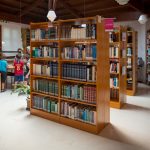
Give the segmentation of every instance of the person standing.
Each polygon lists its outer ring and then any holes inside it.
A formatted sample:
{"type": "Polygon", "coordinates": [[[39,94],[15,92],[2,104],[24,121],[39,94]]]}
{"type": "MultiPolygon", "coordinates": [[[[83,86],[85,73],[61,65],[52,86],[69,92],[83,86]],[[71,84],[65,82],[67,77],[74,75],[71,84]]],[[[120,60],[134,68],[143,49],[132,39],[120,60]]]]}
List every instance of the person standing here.
{"type": "Polygon", "coordinates": [[[0,66],[1,80],[1,91],[4,92],[5,90],[5,83],[7,76],[7,67],[8,65],[6,60],[4,60],[0,59],[0,66]]]}
{"type": "Polygon", "coordinates": [[[15,77],[15,84],[20,83],[18,82],[23,82],[24,78],[24,70],[23,72],[24,63],[22,59],[21,60],[21,55],[17,54],[15,59],[14,62],[15,71],[14,69],[15,77]]]}

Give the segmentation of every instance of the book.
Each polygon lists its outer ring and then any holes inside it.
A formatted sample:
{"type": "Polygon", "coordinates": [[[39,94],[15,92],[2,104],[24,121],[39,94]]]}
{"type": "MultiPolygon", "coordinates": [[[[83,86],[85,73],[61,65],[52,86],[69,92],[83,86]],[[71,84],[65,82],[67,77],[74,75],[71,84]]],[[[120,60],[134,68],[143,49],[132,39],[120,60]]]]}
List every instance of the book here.
{"type": "Polygon", "coordinates": [[[70,103],[63,101],[61,103],[61,114],[64,118],[65,117],[75,120],[81,121],[86,123],[93,124],[95,125],[96,123],[96,109],[93,107],[89,107],[88,105],[88,107],[83,105],[74,103],[70,103]]]}
{"type": "Polygon", "coordinates": [[[58,47],[57,46],[59,45],[56,44],[54,44],[50,46],[46,46],[34,47],[32,49],[32,57],[35,58],[40,58],[38,57],[43,58],[47,58],[45,57],[50,58],[58,58],[58,47]]]}
{"type": "Polygon", "coordinates": [[[36,93],[37,92],[48,94],[51,95],[58,96],[58,82],[49,80],[41,79],[34,79],[33,82],[33,89],[36,93]]]}
{"type": "Polygon", "coordinates": [[[58,113],[58,101],[56,99],[52,98],[45,97],[39,96],[35,96],[34,94],[33,99],[33,108],[39,109],[50,113],[58,113]]]}
{"type": "Polygon", "coordinates": [[[75,39],[73,40],[82,39],[96,39],[96,24],[81,24],[79,25],[62,25],[61,30],[61,39],[75,39]]]}
{"type": "Polygon", "coordinates": [[[50,77],[57,77],[58,75],[58,63],[56,62],[47,62],[47,64],[33,64],[33,75],[38,75],[50,77]]]}
{"type": "Polygon", "coordinates": [[[96,66],[91,63],[63,63],[62,66],[62,78],[66,79],[64,78],[70,79],[84,81],[95,82],[96,80],[96,66]]]}
{"type": "Polygon", "coordinates": [[[44,40],[49,39],[50,40],[54,40],[58,39],[57,34],[58,34],[57,31],[57,29],[58,31],[57,26],[53,27],[51,27],[47,29],[37,29],[33,30],[32,28],[31,33],[31,41],[40,40],[44,40]]]}
{"type": "Polygon", "coordinates": [[[85,85],[79,84],[62,84],[61,93],[61,97],[64,98],[72,99],[74,100],[81,101],[89,103],[96,104],[96,86],[85,85]]]}

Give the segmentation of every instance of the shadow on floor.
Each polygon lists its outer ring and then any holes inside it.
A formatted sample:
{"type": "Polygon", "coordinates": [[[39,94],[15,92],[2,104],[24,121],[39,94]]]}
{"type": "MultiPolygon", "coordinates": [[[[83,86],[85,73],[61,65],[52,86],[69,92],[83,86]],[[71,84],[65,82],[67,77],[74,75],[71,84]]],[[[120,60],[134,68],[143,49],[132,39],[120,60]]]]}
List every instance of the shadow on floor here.
{"type": "Polygon", "coordinates": [[[122,109],[123,110],[134,110],[138,111],[136,110],[141,111],[145,111],[149,113],[150,113],[150,108],[146,107],[139,106],[131,104],[125,104],[122,109]]]}

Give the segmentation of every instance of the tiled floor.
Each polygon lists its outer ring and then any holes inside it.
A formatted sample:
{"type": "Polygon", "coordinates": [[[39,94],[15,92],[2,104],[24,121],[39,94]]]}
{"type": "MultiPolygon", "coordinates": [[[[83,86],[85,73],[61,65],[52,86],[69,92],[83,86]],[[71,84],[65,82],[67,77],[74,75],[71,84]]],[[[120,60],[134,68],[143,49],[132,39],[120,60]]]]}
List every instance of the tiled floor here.
{"type": "Polygon", "coordinates": [[[143,150],[145,149],[150,150],[150,92],[150,88],[144,85],[140,85],[138,95],[134,97],[128,97],[127,100],[128,104],[121,110],[111,109],[111,124],[106,127],[99,135],[95,135],[82,131],[69,127],[52,122],[38,117],[32,116],[25,110],[26,102],[24,96],[19,97],[15,94],[11,95],[9,91],[4,93],[0,93],[0,150],[63,150],[124,150],[143,150]]]}

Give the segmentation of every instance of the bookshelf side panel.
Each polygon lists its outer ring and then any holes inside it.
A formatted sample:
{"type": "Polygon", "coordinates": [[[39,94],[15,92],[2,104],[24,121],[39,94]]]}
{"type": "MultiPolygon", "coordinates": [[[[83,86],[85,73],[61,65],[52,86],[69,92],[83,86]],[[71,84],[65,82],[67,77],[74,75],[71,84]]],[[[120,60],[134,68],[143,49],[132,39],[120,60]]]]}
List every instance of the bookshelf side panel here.
{"type": "Polygon", "coordinates": [[[108,33],[106,33],[104,28],[104,24],[103,22],[101,23],[97,23],[97,116],[98,128],[101,128],[101,125],[106,125],[104,124],[109,123],[110,117],[110,109],[109,104],[110,98],[109,75],[109,38],[108,33]]]}

